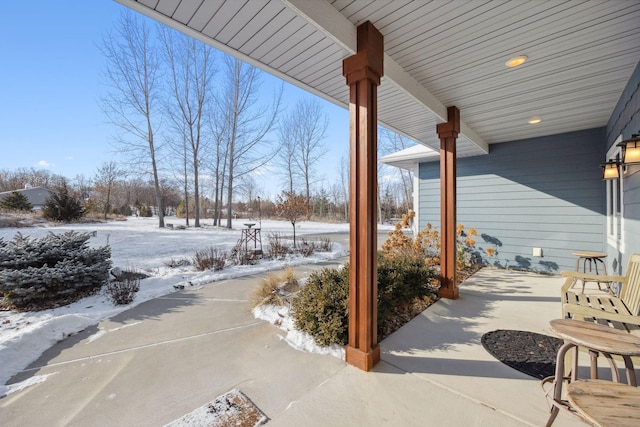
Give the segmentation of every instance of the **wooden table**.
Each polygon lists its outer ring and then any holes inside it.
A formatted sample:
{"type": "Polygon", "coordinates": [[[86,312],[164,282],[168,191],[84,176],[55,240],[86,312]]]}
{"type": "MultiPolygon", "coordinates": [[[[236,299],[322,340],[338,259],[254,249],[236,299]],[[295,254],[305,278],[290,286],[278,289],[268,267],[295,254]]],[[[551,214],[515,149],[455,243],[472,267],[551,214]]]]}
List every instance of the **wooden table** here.
{"type": "Polygon", "coordinates": [[[565,341],[557,353],[555,376],[545,379],[543,383],[553,380],[553,399],[550,417],[546,425],[550,426],[556,417],[560,407],[567,408],[567,404],[561,400],[565,366],[565,356],[570,349],[574,349],[571,377],[567,379],[571,382],[577,381],[578,359],[578,347],[584,347],[589,350],[591,363],[591,379],[597,379],[597,356],[599,352],[605,356],[611,368],[612,377],[616,383],[621,382],[617,367],[612,355],[621,355],[625,364],[627,381],[630,386],[636,386],[637,384],[633,363],[631,356],[640,356],[640,338],[626,332],[598,324],[568,319],[557,319],[550,322],[551,329],[565,341]]]}
{"type": "MultiPolygon", "coordinates": [[[[589,265],[589,272],[590,274],[594,267],[596,275],[600,275],[598,268],[599,263],[602,267],[603,275],[607,276],[606,264],[603,259],[607,257],[605,253],[589,251],[575,251],[571,253],[577,257],[576,264],[576,271],[580,273],[580,264],[582,261],[582,272],[587,274],[586,268],[587,262],[589,265]]],[[[599,289],[602,290],[600,283],[605,283],[608,292],[612,293],[609,282],[603,281],[605,282],[596,281],[599,289]]],[[[585,280],[582,279],[583,283],[582,290],[584,294],[585,280]]]]}
{"type": "Polygon", "coordinates": [[[567,388],[567,396],[572,408],[590,422],[598,426],[620,427],[625,426],[640,426],[640,388],[614,382],[597,380],[579,380],[569,384],[567,388]]]}

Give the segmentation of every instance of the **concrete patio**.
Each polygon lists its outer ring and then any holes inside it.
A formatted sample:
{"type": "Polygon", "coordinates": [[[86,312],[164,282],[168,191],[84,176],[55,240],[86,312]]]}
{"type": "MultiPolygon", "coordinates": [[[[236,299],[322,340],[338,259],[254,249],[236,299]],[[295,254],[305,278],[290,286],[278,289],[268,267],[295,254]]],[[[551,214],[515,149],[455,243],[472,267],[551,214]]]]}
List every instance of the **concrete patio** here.
{"type": "MultiPolygon", "coordinates": [[[[459,300],[441,300],[382,342],[382,361],[368,374],[332,357],[305,353],[290,348],[281,338],[282,330],[252,317],[248,297],[260,275],[218,282],[152,300],[56,344],[28,369],[13,379],[17,382],[36,375],[52,375],[43,382],[0,399],[0,424],[4,426],[87,425],[163,426],[234,388],[242,390],[270,419],[268,426],[376,426],[497,426],[544,425],[549,411],[538,381],[495,360],[480,344],[482,334],[497,329],[516,329],[551,334],[547,321],[560,316],[559,293],[562,277],[485,268],[462,284],[459,300]]],[[[574,416],[561,412],[553,426],[585,425],[574,416]]],[[[310,265],[297,268],[300,277],[325,265],[310,265]]]]}

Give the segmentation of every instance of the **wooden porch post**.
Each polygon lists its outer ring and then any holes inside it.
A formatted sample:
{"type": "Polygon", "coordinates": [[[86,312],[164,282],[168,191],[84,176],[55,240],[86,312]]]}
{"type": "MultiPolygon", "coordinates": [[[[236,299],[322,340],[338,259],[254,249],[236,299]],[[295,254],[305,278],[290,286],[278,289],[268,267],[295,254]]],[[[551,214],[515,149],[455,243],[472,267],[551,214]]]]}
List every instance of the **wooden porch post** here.
{"type": "Polygon", "coordinates": [[[459,298],[459,289],[456,282],[456,139],[460,130],[460,115],[457,107],[452,106],[447,109],[448,122],[437,125],[437,132],[440,139],[440,176],[441,198],[441,257],[440,261],[441,273],[441,287],[439,291],[440,297],[454,299],[459,298]]]}
{"type": "Polygon", "coordinates": [[[377,342],[377,161],[377,87],[383,74],[383,38],[381,33],[368,21],[357,27],[357,53],[343,60],[343,72],[350,90],[350,278],[349,301],[349,342],[346,348],[346,362],[368,372],[380,359],[380,349],[377,342]]]}

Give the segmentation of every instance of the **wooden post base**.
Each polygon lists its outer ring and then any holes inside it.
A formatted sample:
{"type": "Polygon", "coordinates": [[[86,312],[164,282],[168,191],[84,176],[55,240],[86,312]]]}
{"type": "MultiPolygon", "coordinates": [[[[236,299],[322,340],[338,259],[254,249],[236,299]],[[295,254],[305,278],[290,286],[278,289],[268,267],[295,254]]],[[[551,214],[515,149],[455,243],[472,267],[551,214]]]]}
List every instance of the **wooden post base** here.
{"type": "Polygon", "coordinates": [[[454,299],[458,299],[459,297],[459,289],[460,288],[457,287],[453,288],[441,288],[438,292],[439,297],[441,298],[454,299]]]}
{"type": "Polygon", "coordinates": [[[359,349],[349,346],[345,346],[346,358],[346,362],[351,365],[355,367],[368,372],[379,362],[381,357],[380,353],[380,349],[379,345],[375,345],[369,352],[364,352],[359,349]]]}

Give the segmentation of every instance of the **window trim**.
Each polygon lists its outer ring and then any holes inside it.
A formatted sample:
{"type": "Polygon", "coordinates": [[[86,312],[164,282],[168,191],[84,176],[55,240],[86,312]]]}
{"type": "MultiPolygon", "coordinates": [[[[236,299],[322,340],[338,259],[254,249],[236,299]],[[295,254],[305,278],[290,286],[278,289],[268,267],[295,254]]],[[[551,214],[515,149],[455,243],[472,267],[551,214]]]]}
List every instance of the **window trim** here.
{"type": "MultiPolygon", "coordinates": [[[[620,165],[620,173],[618,179],[606,181],[606,233],[608,245],[621,253],[625,253],[624,236],[624,167],[620,165]],[[616,211],[616,206],[619,206],[619,212],[616,211]],[[617,191],[614,192],[614,187],[617,191]]],[[[621,161],[622,155],[621,147],[617,145],[624,138],[620,134],[607,152],[606,161],[621,161]]]]}

